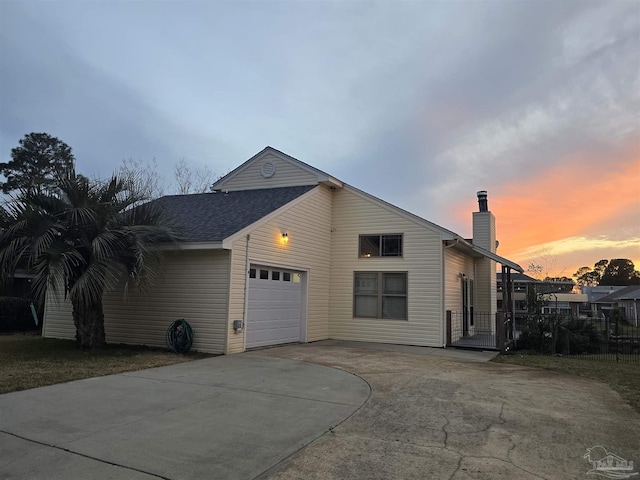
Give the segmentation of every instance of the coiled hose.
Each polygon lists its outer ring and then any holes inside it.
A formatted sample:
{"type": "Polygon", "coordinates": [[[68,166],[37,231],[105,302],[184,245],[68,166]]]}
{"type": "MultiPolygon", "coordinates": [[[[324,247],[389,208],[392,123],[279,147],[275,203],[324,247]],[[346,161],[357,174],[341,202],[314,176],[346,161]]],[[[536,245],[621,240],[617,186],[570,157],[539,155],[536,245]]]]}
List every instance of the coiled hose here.
{"type": "Polygon", "coordinates": [[[186,353],[191,349],[193,341],[193,332],[191,327],[187,321],[183,319],[180,319],[173,322],[168,329],[166,335],[166,343],[175,353],[186,353]]]}

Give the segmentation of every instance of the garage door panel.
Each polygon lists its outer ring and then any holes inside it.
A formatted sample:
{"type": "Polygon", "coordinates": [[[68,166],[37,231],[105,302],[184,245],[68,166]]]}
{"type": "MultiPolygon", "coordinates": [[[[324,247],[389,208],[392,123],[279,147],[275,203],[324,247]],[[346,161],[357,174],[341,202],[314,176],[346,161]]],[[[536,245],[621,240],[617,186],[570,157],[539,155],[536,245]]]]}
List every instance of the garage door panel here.
{"type": "Polygon", "coordinates": [[[296,342],[301,340],[302,324],[302,282],[291,281],[300,278],[298,273],[288,271],[289,275],[284,275],[285,270],[280,269],[251,266],[258,272],[255,278],[249,278],[248,304],[246,330],[246,348],[296,342]],[[260,278],[260,272],[269,271],[265,278],[260,278]],[[290,281],[283,281],[286,277],[290,281]]]}

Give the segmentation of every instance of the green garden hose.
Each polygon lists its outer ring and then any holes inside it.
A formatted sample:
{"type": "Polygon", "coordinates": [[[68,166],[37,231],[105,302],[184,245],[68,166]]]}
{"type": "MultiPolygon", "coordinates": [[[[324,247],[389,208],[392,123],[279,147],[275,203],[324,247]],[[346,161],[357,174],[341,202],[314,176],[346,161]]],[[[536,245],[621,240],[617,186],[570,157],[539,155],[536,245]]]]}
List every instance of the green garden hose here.
{"type": "Polygon", "coordinates": [[[193,341],[193,332],[191,327],[187,321],[183,319],[180,319],[173,322],[168,329],[166,335],[166,343],[175,353],[186,353],[191,349],[193,341]]]}

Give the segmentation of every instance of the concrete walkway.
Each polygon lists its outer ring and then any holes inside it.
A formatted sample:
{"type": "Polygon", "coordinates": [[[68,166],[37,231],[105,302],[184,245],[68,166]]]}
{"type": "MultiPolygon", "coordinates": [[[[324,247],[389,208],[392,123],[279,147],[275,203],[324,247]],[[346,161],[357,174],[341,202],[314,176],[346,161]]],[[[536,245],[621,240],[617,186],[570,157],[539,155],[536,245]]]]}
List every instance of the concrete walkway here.
{"type": "Polygon", "coordinates": [[[252,479],[319,437],[357,410],[370,396],[369,384],[350,373],[309,363],[252,354],[242,354],[184,363],[166,367],[79,381],[8,394],[0,395],[0,480],[17,479],[79,480],[130,479],[252,479]]]}

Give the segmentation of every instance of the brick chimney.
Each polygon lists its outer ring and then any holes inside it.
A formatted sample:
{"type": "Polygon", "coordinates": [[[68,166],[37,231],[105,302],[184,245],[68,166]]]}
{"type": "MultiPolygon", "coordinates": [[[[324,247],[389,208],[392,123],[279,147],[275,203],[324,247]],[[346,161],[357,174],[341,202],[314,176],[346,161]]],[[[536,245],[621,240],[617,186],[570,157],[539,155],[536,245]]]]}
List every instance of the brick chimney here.
{"type": "MultiPolygon", "coordinates": [[[[494,317],[497,310],[496,281],[496,262],[486,258],[476,260],[475,272],[476,294],[476,311],[490,313],[494,317]]],[[[496,225],[495,217],[488,208],[487,191],[483,190],[477,192],[479,211],[473,213],[473,244],[492,253],[496,253],[497,246],[496,241],[496,225]]]]}

